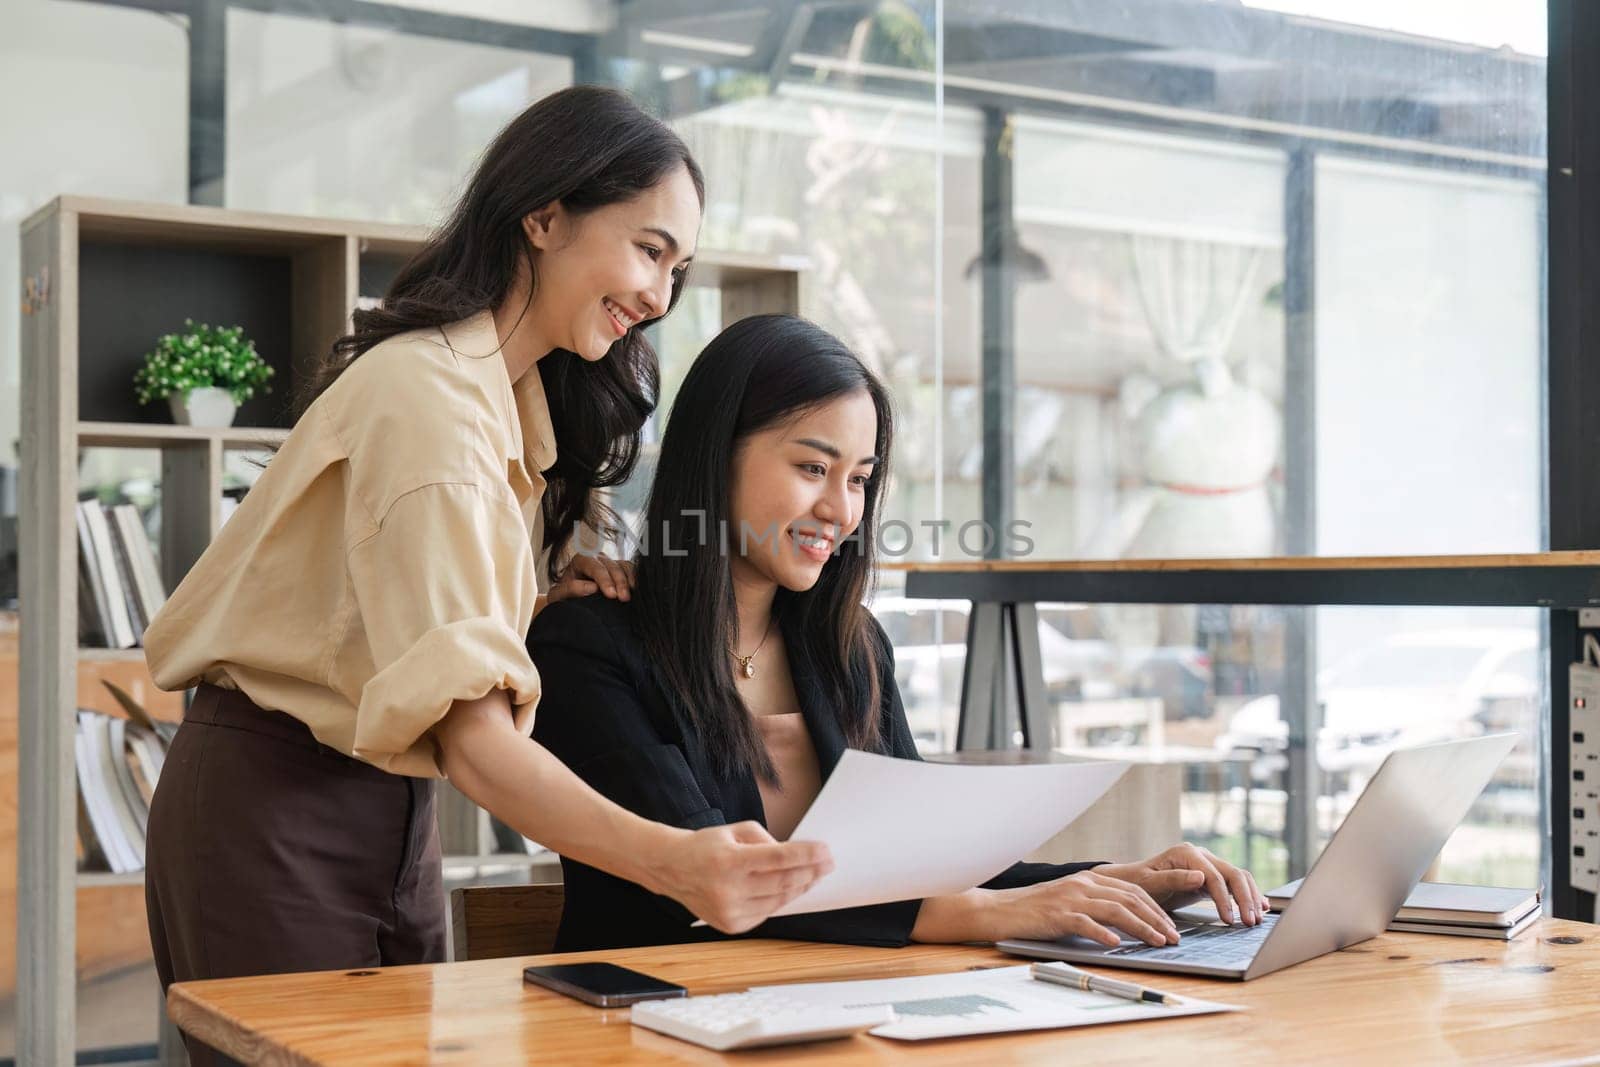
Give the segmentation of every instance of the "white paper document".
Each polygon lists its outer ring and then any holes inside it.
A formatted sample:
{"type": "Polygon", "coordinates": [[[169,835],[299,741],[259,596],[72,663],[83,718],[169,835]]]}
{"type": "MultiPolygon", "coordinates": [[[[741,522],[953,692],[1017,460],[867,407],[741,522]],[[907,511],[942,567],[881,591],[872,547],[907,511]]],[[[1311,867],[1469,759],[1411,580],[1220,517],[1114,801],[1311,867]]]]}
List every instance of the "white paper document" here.
{"type": "Polygon", "coordinates": [[[797,914],[963,892],[989,879],[1034,850],[1085,811],[1126,771],[1126,763],[1096,762],[1019,765],[971,765],[928,763],[847,750],[789,839],[824,842],[830,849],[836,869],[775,914],[797,914]]]}
{"type": "Polygon", "coordinates": [[[890,979],[792,984],[757,988],[781,992],[786,998],[828,1007],[892,1005],[897,1020],[869,1031],[875,1036],[904,1040],[916,1040],[1135,1021],[1242,1010],[1234,1006],[1187,997],[1174,997],[1166,1004],[1137,1002],[1102,993],[1084,991],[1033,979],[1028,965],[954,973],[890,979]]]}

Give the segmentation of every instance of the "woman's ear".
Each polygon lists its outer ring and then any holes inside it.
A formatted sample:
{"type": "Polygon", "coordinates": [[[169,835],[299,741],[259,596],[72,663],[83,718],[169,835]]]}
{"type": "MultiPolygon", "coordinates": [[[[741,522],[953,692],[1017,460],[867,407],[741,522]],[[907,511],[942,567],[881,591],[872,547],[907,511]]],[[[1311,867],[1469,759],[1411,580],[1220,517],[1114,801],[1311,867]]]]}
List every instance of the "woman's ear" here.
{"type": "Polygon", "coordinates": [[[565,215],[564,209],[560,201],[556,200],[540,207],[524,216],[522,221],[524,232],[531,245],[537,250],[545,251],[555,246],[559,238],[565,215]]]}

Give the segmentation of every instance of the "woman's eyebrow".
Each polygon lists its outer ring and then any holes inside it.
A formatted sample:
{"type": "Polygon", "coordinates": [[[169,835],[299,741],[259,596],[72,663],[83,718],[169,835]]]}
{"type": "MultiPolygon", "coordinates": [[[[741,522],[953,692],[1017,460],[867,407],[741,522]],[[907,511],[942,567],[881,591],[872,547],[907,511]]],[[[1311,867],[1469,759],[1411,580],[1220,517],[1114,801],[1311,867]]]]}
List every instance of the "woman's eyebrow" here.
{"type": "MultiPolygon", "coordinates": [[[[681,246],[675,237],[668,231],[662,228],[654,226],[645,226],[640,228],[646,232],[659,236],[667,246],[669,251],[675,255],[679,253],[681,246]]],[[[692,254],[683,258],[686,263],[693,258],[692,254]]]]}
{"type": "Polygon", "coordinates": [[[842,452],[833,445],[815,438],[800,438],[795,443],[812,448],[836,460],[842,459],[842,452]]]}
{"type": "MultiPolygon", "coordinates": [[[[842,459],[843,455],[838,448],[824,441],[812,438],[796,439],[797,444],[813,448],[836,460],[842,459]]],[[[857,465],[876,464],[880,461],[880,457],[872,455],[857,461],[857,465]]]]}

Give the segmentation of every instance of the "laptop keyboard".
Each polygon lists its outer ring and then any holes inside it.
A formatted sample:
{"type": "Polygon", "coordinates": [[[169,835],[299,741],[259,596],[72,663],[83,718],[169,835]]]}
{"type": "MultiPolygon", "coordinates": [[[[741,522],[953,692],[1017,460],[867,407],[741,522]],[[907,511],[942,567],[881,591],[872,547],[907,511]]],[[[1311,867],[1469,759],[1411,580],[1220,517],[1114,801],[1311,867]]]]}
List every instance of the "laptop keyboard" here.
{"type": "Polygon", "coordinates": [[[1278,914],[1269,914],[1256,926],[1225,926],[1212,923],[1174,922],[1183,941],[1177,946],[1151,946],[1141,943],[1124,945],[1104,952],[1106,956],[1136,956],[1142,959],[1194,963],[1217,967],[1246,967],[1255,956],[1261,944],[1278,922],[1278,914]]]}

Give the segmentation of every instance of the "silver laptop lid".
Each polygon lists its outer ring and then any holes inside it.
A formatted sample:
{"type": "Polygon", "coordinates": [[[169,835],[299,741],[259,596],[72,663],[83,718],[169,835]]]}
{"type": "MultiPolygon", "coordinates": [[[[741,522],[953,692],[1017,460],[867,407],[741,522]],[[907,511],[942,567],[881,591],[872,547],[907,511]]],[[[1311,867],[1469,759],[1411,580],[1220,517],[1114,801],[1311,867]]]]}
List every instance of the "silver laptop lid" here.
{"type": "Polygon", "coordinates": [[[1376,936],[1387,926],[1517,741],[1517,735],[1510,733],[1418,746],[1389,754],[1310,871],[1245,972],[1249,979],[1376,936]]]}

